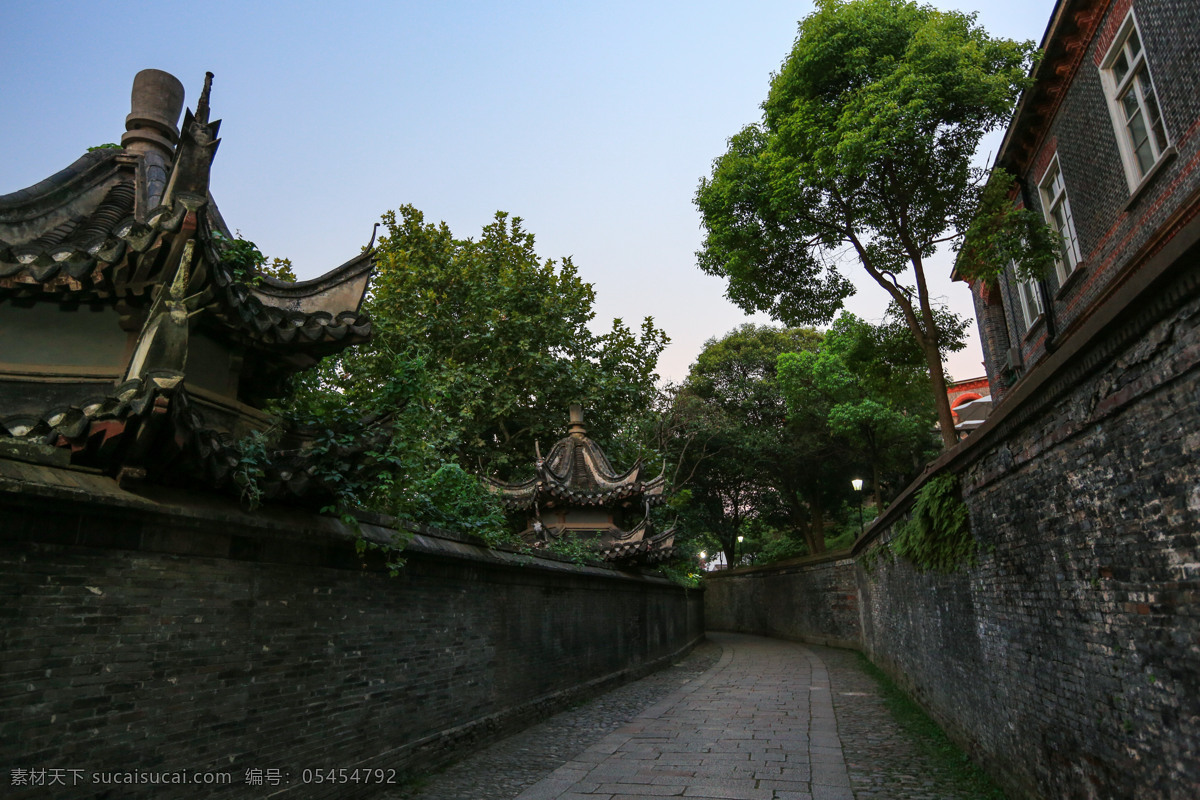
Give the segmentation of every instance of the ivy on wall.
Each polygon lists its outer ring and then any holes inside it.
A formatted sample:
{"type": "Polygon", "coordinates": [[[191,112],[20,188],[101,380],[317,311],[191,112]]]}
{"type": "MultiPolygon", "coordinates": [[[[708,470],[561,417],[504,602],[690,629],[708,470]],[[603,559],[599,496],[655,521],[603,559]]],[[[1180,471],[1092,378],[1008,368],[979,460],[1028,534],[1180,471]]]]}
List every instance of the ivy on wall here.
{"type": "Polygon", "coordinates": [[[963,565],[972,566],[976,563],[977,543],[971,532],[967,508],[963,502],[957,477],[950,473],[944,473],[929,480],[916,494],[910,519],[898,525],[891,543],[893,552],[911,563],[920,571],[953,572],[963,565]]]}

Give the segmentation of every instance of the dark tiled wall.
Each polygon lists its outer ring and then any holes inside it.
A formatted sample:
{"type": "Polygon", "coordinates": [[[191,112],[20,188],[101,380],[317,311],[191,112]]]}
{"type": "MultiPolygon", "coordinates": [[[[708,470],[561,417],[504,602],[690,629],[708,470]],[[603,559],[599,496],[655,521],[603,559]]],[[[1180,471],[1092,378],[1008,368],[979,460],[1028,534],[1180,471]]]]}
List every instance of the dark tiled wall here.
{"type": "Polygon", "coordinates": [[[950,576],[919,574],[903,561],[885,558],[873,571],[859,573],[866,650],[900,679],[993,772],[1019,791],[1046,798],[1093,797],[1169,798],[1194,796],[1200,783],[1200,475],[1196,466],[1200,448],[1200,300],[1193,299],[1116,356],[1094,375],[1030,416],[1000,441],[977,454],[961,474],[980,555],[978,567],[950,576]]]}
{"type": "MultiPolygon", "coordinates": [[[[919,572],[884,546],[912,496],[902,496],[861,545],[854,566],[863,650],[902,684],[1015,797],[1169,799],[1200,796],[1200,442],[1200,251],[1194,248],[1112,314],[1085,346],[1056,353],[1060,368],[1036,374],[985,427],[936,463],[959,474],[978,547],[978,564],[949,575],[919,572]]],[[[830,578],[834,563],[764,568],[711,580],[706,600],[713,627],[820,641],[846,599],[844,583],[830,578]]]]}
{"type": "MultiPolygon", "coordinates": [[[[62,530],[89,528],[86,515],[0,508],[3,603],[3,657],[0,661],[0,780],[4,797],[48,797],[46,788],[21,792],[11,786],[11,769],[79,769],[88,774],[112,771],[224,771],[237,787],[219,796],[264,798],[264,788],[246,786],[247,769],[279,769],[294,797],[370,795],[363,784],[305,784],[303,770],[338,768],[422,769],[594,691],[597,685],[642,672],[697,640],[703,629],[701,595],[661,582],[569,567],[505,566],[470,556],[471,547],[455,543],[458,559],[413,552],[399,576],[358,568],[351,544],[326,543],[330,549],[348,548],[347,568],[122,549],[40,543],[62,530]]],[[[120,797],[197,797],[197,787],[116,787],[120,797]]],[[[57,788],[54,797],[97,797],[105,787],[83,784],[57,788]]],[[[152,540],[132,535],[123,545],[152,540]]],[[[296,550],[294,561],[313,561],[296,550]]]]}
{"type": "Polygon", "coordinates": [[[706,581],[705,600],[705,618],[709,630],[734,631],[840,646],[857,646],[861,639],[860,620],[855,561],[843,556],[797,564],[791,566],[711,574],[706,581]]]}

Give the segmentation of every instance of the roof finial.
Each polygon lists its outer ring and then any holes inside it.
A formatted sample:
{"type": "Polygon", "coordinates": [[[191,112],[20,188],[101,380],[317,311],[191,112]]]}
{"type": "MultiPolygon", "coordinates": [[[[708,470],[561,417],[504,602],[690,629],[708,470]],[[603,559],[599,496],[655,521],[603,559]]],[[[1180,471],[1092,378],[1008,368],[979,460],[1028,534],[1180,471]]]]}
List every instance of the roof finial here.
{"type": "Polygon", "coordinates": [[[207,124],[209,117],[209,102],[212,80],[215,75],[211,72],[206,72],[205,79],[202,91],[197,103],[195,115],[195,119],[202,124],[207,124]]]}
{"type": "Polygon", "coordinates": [[[587,434],[583,422],[583,412],[581,404],[571,404],[569,408],[570,422],[568,432],[571,436],[583,437],[587,434]]]}

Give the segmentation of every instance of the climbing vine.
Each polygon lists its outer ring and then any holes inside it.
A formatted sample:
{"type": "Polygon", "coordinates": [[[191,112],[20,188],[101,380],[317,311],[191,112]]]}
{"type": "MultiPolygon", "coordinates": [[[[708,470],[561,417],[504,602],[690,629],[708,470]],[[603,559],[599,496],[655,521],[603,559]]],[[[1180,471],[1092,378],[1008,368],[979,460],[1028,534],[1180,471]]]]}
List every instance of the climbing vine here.
{"type": "Polygon", "coordinates": [[[916,494],[911,518],[898,526],[891,545],[894,552],[911,563],[921,571],[953,572],[963,565],[973,566],[976,562],[977,544],[970,530],[968,511],[960,496],[960,488],[956,475],[944,473],[929,480],[916,494]]]}
{"type": "Polygon", "coordinates": [[[228,268],[236,282],[257,286],[264,284],[263,275],[291,282],[297,281],[290,259],[276,257],[270,260],[261,252],[254,242],[242,238],[239,231],[234,239],[229,239],[214,230],[213,237],[220,251],[221,263],[228,268]]]}

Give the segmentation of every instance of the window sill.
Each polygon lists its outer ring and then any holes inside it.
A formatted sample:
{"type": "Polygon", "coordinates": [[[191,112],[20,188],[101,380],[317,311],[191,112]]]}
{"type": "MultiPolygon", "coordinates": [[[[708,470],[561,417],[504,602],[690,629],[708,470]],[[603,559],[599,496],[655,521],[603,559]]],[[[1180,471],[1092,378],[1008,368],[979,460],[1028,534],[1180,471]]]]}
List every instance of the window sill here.
{"type": "Polygon", "coordinates": [[[1166,165],[1174,160],[1177,155],[1177,148],[1172,144],[1163,152],[1158,160],[1142,178],[1138,184],[1131,188],[1131,195],[1122,208],[1123,213],[1128,211],[1143,195],[1156,176],[1163,171],[1166,165]]]}
{"type": "Polygon", "coordinates": [[[1080,261],[1072,271],[1061,283],[1052,296],[1052,300],[1056,302],[1060,300],[1073,288],[1087,268],[1087,261],[1080,261]]]}
{"type": "Polygon", "coordinates": [[[1045,313],[1043,312],[1036,317],[1022,336],[1022,345],[1028,345],[1032,339],[1044,329],[1045,325],[1045,313]]]}

